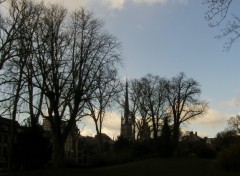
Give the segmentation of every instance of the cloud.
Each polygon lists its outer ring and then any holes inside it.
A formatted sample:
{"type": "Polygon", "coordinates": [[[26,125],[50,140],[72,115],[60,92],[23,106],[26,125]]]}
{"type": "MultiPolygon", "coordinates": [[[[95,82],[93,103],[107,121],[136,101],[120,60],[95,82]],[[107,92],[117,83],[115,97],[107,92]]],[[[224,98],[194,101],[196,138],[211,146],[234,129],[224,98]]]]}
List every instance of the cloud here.
{"type": "Polygon", "coordinates": [[[166,4],[169,0],[133,0],[134,3],[140,3],[153,4],[158,3],[162,4],[166,4]]]}
{"type": "Polygon", "coordinates": [[[212,109],[208,109],[207,113],[202,117],[194,119],[190,121],[191,124],[198,125],[209,128],[210,127],[212,128],[220,126],[225,123],[226,123],[227,116],[222,114],[216,110],[212,109]]]}
{"type": "MultiPolygon", "coordinates": [[[[151,5],[156,4],[164,5],[168,3],[176,3],[182,5],[186,5],[188,4],[188,0],[44,0],[44,2],[51,3],[59,3],[68,8],[72,10],[73,10],[80,6],[81,7],[92,7],[95,5],[102,5],[107,8],[113,10],[121,10],[126,6],[127,2],[130,2],[134,4],[147,4],[151,5]]],[[[42,0],[38,0],[36,1],[40,1],[42,0]]]]}
{"type": "Polygon", "coordinates": [[[222,104],[229,106],[230,107],[240,107],[240,97],[236,98],[234,98],[226,101],[222,104]]]}
{"type": "MultiPolygon", "coordinates": [[[[102,133],[108,134],[107,135],[111,138],[115,138],[120,135],[120,127],[121,121],[120,116],[116,113],[112,112],[108,112],[107,111],[106,116],[103,122],[102,133]]],[[[82,119],[82,120],[79,124],[80,132],[81,130],[81,135],[86,136],[93,136],[93,138],[96,134],[95,126],[94,122],[91,117],[86,117],[82,119]]]]}
{"type": "Polygon", "coordinates": [[[101,2],[103,2],[105,6],[106,6],[112,9],[119,9],[119,10],[124,8],[125,2],[125,0],[101,0],[101,2]]]}
{"type": "Polygon", "coordinates": [[[121,120],[120,115],[116,114],[118,113],[113,112],[109,112],[106,117],[105,122],[104,120],[102,132],[106,134],[110,137],[112,138],[113,137],[115,138],[120,135],[120,130],[121,120]]]}

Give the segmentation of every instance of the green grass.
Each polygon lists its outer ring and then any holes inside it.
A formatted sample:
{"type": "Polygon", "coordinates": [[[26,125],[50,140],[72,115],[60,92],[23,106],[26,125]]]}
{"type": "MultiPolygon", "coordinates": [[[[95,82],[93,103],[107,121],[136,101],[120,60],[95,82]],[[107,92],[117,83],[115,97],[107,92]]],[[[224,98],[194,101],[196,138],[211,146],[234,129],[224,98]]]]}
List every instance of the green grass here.
{"type": "Polygon", "coordinates": [[[211,160],[207,160],[194,158],[188,158],[180,159],[182,158],[172,159],[160,159],[154,158],[156,159],[151,159],[139,161],[134,162],[121,165],[89,169],[72,169],[46,170],[34,171],[22,172],[7,174],[9,176],[90,176],[94,175],[103,176],[135,176],[133,175],[140,176],[158,176],[156,175],[165,176],[232,176],[236,176],[236,173],[226,172],[221,170],[214,167],[211,160]]]}

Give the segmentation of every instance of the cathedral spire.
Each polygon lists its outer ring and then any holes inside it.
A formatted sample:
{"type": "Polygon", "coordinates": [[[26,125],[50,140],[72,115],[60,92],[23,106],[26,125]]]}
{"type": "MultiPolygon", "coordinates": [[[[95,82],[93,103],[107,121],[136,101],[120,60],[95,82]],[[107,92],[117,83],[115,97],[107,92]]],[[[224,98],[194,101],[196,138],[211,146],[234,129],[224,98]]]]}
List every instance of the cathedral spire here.
{"type": "Polygon", "coordinates": [[[131,119],[129,107],[128,86],[128,81],[126,78],[126,83],[125,96],[124,111],[124,115],[121,119],[121,133],[120,135],[124,138],[130,141],[133,140],[134,140],[133,129],[133,123],[131,119]]]}
{"type": "Polygon", "coordinates": [[[126,83],[125,98],[124,113],[124,119],[126,124],[130,123],[129,122],[129,117],[130,115],[129,110],[129,106],[128,91],[128,81],[126,77],[126,83]]]}

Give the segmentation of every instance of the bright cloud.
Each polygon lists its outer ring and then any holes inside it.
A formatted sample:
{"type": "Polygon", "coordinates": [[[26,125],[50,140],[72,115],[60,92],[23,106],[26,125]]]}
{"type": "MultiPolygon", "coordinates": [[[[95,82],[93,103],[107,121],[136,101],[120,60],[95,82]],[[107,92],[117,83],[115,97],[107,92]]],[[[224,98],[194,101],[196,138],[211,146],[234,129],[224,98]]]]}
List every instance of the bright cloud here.
{"type": "Polygon", "coordinates": [[[208,127],[209,129],[209,127],[213,128],[219,126],[220,126],[226,122],[227,116],[222,114],[219,112],[213,109],[208,109],[207,113],[202,117],[192,120],[191,119],[191,124],[199,125],[204,127],[208,127]]]}
{"type": "Polygon", "coordinates": [[[103,127],[102,132],[106,134],[110,137],[112,138],[113,137],[115,138],[120,135],[120,130],[121,120],[120,116],[116,113],[112,112],[113,113],[108,113],[106,119],[103,124],[103,127]]]}
{"type": "MultiPolygon", "coordinates": [[[[120,116],[116,113],[112,112],[108,112],[107,114],[106,112],[106,116],[103,122],[102,133],[108,134],[107,135],[111,138],[115,138],[120,135],[120,127],[121,121],[120,116]]],[[[79,126],[81,134],[81,135],[86,136],[93,136],[93,138],[96,134],[95,126],[94,122],[91,117],[85,117],[84,119],[83,117],[81,124],[80,122],[79,126]]]]}
{"type": "MultiPolygon", "coordinates": [[[[127,2],[131,2],[135,4],[151,4],[149,5],[155,4],[159,4],[164,5],[168,3],[177,3],[183,5],[187,5],[188,1],[189,0],[44,0],[45,2],[49,3],[59,3],[65,6],[70,9],[74,9],[80,6],[87,7],[93,7],[91,6],[100,4],[108,8],[109,9],[116,9],[120,10],[124,8],[126,6],[127,2]]],[[[39,1],[41,0],[37,0],[39,1]]]]}
{"type": "Polygon", "coordinates": [[[101,0],[100,2],[104,3],[104,5],[112,9],[122,9],[123,8],[125,4],[125,0],[101,0]]]}
{"type": "Polygon", "coordinates": [[[158,3],[165,4],[170,0],[133,0],[134,3],[144,3],[151,4],[158,3]]]}
{"type": "Polygon", "coordinates": [[[123,9],[126,4],[127,1],[132,2],[136,4],[148,4],[152,5],[153,4],[157,4],[157,3],[162,5],[172,2],[172,3],[176,3],[184,5],[187,5],[188,1],[189,0],[101,0],[97,1],[99,0],[93,0],[96,1],[103,3],[109,8],[114,9],[123,9]]]}

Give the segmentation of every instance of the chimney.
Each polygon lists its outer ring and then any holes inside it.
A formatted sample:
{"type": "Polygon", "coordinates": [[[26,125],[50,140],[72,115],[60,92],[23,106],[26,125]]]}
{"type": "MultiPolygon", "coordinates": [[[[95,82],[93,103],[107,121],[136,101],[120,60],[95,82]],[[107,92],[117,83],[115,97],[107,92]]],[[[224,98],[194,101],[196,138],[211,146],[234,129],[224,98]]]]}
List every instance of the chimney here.
{"type": "Polygon", "coordinates": [[[197,136],[197,132],[195,132],[195,136],[197,136]]]}

